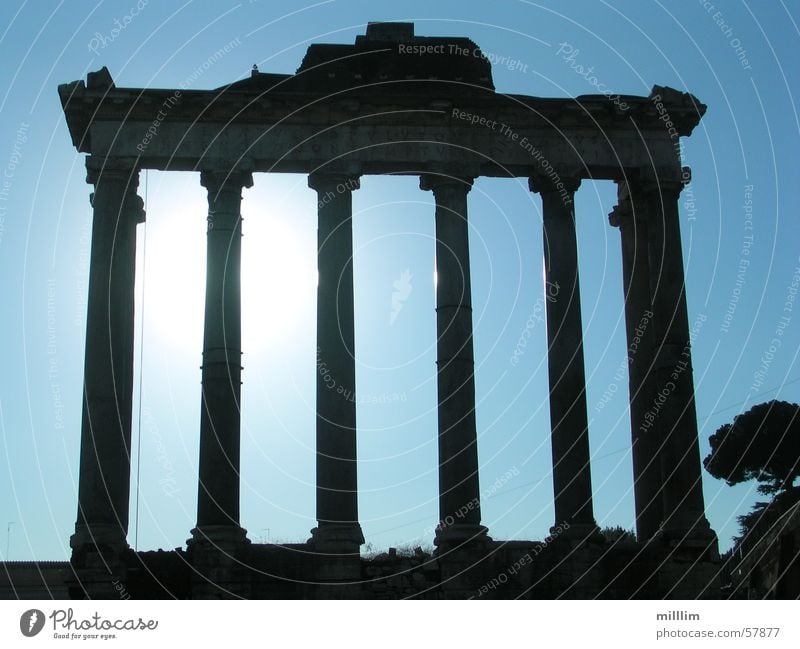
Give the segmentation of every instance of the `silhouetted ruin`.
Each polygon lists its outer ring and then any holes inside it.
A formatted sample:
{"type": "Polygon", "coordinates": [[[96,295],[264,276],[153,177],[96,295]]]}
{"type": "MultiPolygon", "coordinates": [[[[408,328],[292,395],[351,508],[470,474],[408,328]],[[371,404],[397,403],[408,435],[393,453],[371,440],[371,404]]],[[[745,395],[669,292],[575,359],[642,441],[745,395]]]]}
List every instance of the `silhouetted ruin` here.
{"type": "Polygon", "coordinates": [[[705,517],[678,209],[680,192],[691,176],[681,164],[679,138],[690,135],[706,108],[692,95],[656,85],[649,96],[544,98],[495,93],[490,63],[471,39],[418,37],[412,23],[372,23],[353,45],[311,44],[296,75],[261,73],[214,90],[119,88],[105,69],[58,88],[74,147],[85,154],[94,210],[88,304],[78,513],[70,567],[59,572],[71,597],[118,598],[120,584],[131,597],[358,598],[595,598],[719,597],[717,540],[705,517]],[[252,186],[254,173],[301,172],[318,195],[319,226],[317,343],[319,358],[342,385],[355,385],[351,197],[363,175],[414,175],[435,198],[439,501],[434,553],[388,554],[366,560],[359,553],[364,541],[358,515],[356,402],[328,389],[317,372],[317,525],[307,543],[281,545],[251,543],[239,520],[240,390],[241,379],[240,212],[243,189],[252,186]],[[525,178],[542,200],[555,521],[547,540],[505,541],[491,538],[481,518],[477,446],[467,212],[469,190],[477,177],[525,178]],[[194,171],[209,196],[197,522],[185,549],[135,553],[127,543],[133,386],[135,232],[146,216],[137,189],[141,169],[194,171]],[[619,200],[609,219],[621,234],[627,340],[638,351],[630,357],[630,404],[637,538],[605,539],[594,522],[574,203],[582,179],[614,181],[619,200]]]}

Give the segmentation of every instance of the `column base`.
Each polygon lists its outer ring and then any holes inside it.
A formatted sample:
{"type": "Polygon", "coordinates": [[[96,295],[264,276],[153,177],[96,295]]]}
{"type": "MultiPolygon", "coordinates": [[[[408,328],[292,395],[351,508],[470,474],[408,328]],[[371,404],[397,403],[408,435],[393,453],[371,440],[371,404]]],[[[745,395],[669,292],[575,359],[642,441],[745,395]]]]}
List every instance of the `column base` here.
{"type": "Polygon", "coordinates": [[[444,599],[468,599],[476,593],[476,585],[484,581],[487,564],[485,562],[489,557],[492,540],[488,535],[488,528],[478,524],[462,524],[438,527],[434,540],[435,548],[433,555],[439,568],[440,590],[444,599]]]}
{"type": "Polygon", "coordinates": [[[717,599],[722,596],[720,579],[721,569],[717,536],[704,517],[694,519],[695,525],[680,529],[676,527],[663,527],[649,540],[648,549],[657,560],[657,578],[665,599],[717,599]]]}
{"type": "Polygon", "coordinates": [[[663,543],[671,547],[687,550],[691,549],[697,552],[708,552],[710,557],[718,559],[718,538],[705,516],[695,517],[681,517],[682,519],[676,517],[669,521],[653,537],[654,541],[663,543]]]}
{"type": "Polygon", "coordinates": [[[247,531],[239,526],[233,525],[208,525],[204,526],[199,526],[191,530],[192,537],[187,540],[187,548],[217,549],[222,551],[231,550],[250,543],[246,536],[247,531]]]}
{"type": "Polygon", "coordinates": [[[93,551],[106,552],[119,555],[129,549],[125,532],[119,526],[111,524],[96,524],[92,525],[76,524],[75,532],[70,538],[70,545],[74,554],[81,551],[93,551]]]}
{"type": "Polygon", "coordinates": [[[240,599],[250,597],[250,585],[249,576],[244,563],[247,549],[250,543],[246,536],[246,530],[236,525],[208,525],[191,529],[192,538],[187,540],[188,556],[192,567],[191,588],[191,599],[240,599]]]}
{"type": "Polygon", "coordinates": [[[307,542],[315,552],[334,555],[349,555],[360,556],[360,547],[365,541],[361,527],[359,523],[322,523],[311,530],[311,537],[307,542]]]}
{"type": "Polygon", "coordinates": [[[72,554],[70,562],[73,572],[67,583],[71,597],[77,599],[106,599],[111,600],[119,598],[119,584],[124,584],[127,578],[127,566],[126,555],[130,550],[125,534],[119,526],[108,524],[82,525],[76,525],[75,533],[69,538],[72,554]]]}
{"type": "Polygon", "coordinates": [[[689,513],[678,513],[667,517],[658,532],[661,537],[670,539],[695,538],[702,539],[716,536],[704,514],[695,512],[696,513],[687,512],[689,513]]]}
{"type": "Polygon", "coordinates": [[[435,535],[434,542],[436,549],[435,554],[439,554],[461,548],[468,548],[472,549],[476,546],[486,545],[493,540],[488,536],[488,528],[482,525],[468,524],[457,524],[449,526],[437,528],[435,535]]]}
{"type": "Polygon", "coordinates": [[[572,544],[579,544],[587,542],[594,543],[602,543],[605,539],[596,523],[593,522],[589,523],[562,523],[555,525],[550,528],[550,542],[558,541],[559,539],[572,544]]]}

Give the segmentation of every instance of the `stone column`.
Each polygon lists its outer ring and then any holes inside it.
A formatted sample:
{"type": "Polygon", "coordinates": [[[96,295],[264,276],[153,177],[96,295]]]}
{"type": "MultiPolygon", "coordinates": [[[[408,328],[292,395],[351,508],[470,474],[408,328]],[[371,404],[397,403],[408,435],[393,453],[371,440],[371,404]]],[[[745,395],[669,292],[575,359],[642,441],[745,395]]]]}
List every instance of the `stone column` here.
{"type": "Polygon", "coordinates": [[[202,171],[201,182],[208,192],[207,259],[202,378],[202,393],[197,526],[192,532],[193,542],[207,541],[214,545],[246,542],[245,532],[240,525],[240,420],[241,360],[241,281],[240,277],[242,222],[240,211],[243,187],[252,187],[252,177],[250,173],[226,169],[202,171]]]}
{"type": "Polygon", "coordinates": [[[657,431],[658,427],[646,423],[645,416],[652,403],[654,394],[652,388],[654,376],[653,319],[648,252],[647,220],[641,211],[634,217],[626,183],[620,183],[618,190],[619,203],[608,217],[612,226],[619,227],[621,237],[627,347],[627,359],[629,374],[629,400],[632,446],[633,479],[637,538],[644,542],[656,534],[663,519],[662,486],[660,457],[661,437],[657,431]]]}
{"type": "Polygon", "coordinates": [[[658,428],[662,443],[661,457],[663,482],[664,533],[669,540],[713,537],[705,517],[691,359],[690,334],[686,299],[678,203],[682,185],[682,179],[668,177],[646,178],[628,183],[635,218],[641,213],[647,221],[648,249],[653,318],[653,342],[656,356],[652,399],[644,421],[652,419],[659,423],[658,428]]]}
{"type": "Polygon", "coordinates": [[[313,173],[308,178],[309,187],[318,193],[318,276],[317,319],[317,407],[316,431],[317,515],[318,526],[312,530],[312,544],[317,551],[336,554],[357,554],[364,539],[358,518],[354,309],[352,225],[352,191],[359,188],[359,177],[328,173],[313,173]]]}
{"type": "Polygon", "coordinates": [[[481,524],[479,474],[476,427],[472,313],[467,208],[467,195],[472,186],[472,179],[432,175],[421,176],[421,189],[433,191],[435,201],[436,263],[437,365],[439,477],[439,505],[440,521],[436,531],[435,542],[440,551],[468,543],[488,541],[487,529],[481,524]]]}
{"type": "Polygon", "coordinates": [[[570,536],[583,537],[593,534],[596,529],[593,513],[584,362],[577,247],[574,211],[574,196],[581,179],[563,178],[557,186],[548,177],[537,176],[530,179],[530,190],[541,194],[543,210],[545,279],[548,298],[546,303],[550,394],[549,399],[551,423],[555,509],[555,528],[567,522],[570,536]]]}
{"type": "Polygon", "coordinates": [[[138,185],[138,170],[117,161],[87,158],[88,180],[95,188],[91,198],[93,218],[87,313],[83,403],[77,523],[70,541],[74,560],[88,551],[117,554],[128,548],[126,537],[128,529],[134,351],[134,318],[136,225],[144,220],[143,202],[136,192],[138,185]]]}

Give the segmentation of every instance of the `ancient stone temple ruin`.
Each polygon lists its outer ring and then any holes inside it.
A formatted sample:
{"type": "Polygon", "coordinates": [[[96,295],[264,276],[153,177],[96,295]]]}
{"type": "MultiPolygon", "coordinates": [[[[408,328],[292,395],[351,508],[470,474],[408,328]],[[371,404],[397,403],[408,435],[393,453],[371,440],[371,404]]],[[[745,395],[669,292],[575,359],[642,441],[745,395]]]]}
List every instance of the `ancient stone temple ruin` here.
{"type": "Polygon", "coordinates": [[[312,44],[294,76],[253,71],[250,77],[213,90],[117,88],[106,68],[58,88],[73,144],[86,157],[93,215],[78,507],[67,586],[71,597],[117,597],[119,583],[134,597],[356,598],[577,597],[717,597],[717,542],[704,513],[678,206],[690,170],[681,166],[679,137],[690,135],[706,109],[694,96],[656,85],[649,96],[544,98],[496,93],[489,61],[469,38],[417,37],[411,23],[372,23],[353,45],[312,44]],[[319,356],[343,384],[355,385],[351,196],[363,175],[415,175],[435,199],[437,368],[438,403],[439,515],[434,554],[366,560],[358,553],[364,541],[358,515],[356,404],[317,384],[316,526],[306,544],[279,545],[251,543],[239,520],[241,329],[240,267],[242,195],[261,172],[303,173],[319,199],[317,338],[319,356]],[[476,424],[467,216],[470,187],[477,177],[525,178],[542,203],[546,281],[562,287],[557,297],[546,302],[555,518],[553,539],[527,541],[494,539],[481,520],[476,424]],[[185,549],[136,553],[127,545],[133,388],[135,232],[146,217],[137,188],[142,169],[193,171],[208,194],[207,254],[197,519],[185,549]],[[609,219],[621,235],[627,341],[639,350],[630,363],[630,411],[637,540],[614,542],[600,535],[593,513],[574,198],[583,179],[615,181],[619,200],[609,219]]]}

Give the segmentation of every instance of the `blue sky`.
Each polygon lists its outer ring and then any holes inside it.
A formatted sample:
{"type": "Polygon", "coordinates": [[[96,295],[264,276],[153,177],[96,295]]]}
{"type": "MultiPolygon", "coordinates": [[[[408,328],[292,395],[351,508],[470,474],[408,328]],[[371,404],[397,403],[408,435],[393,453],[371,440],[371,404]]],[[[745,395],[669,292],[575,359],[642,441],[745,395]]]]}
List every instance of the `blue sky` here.
{"type": "MultiPolygon", "coordinates": [[[[796,2],[654,2],[385,2],[146,2],[134,16],[136,2],[8,2],[0,25],[0,174],[0,279],[4,303],[0,320],[0,558],[65,559],[75,518],[90,218],[83,157],[72,148],[55,88],[106,65],[119,86],[213,88],[248,75],[254,62],[263,71],[292,73],[311,42],[351,43],[370,20],[415,21],[417,35],[470,37],[494,58],[517,59],[520,65],[494,66],[494,83],[501,92],[561,97],[597,92],[574,68],[582,64],[615,93],[647,95],[656,83],[692,92],[710,109],[684,148],[685,163],[693,168],[692,190],[684,192],[681,211],[690,323],[703,323],[693,347],[702,454],[709,435],[743,409],[771,398],[800,401],[800,312],[784,311],[800,256],[797,177],[799,141],[797,48],[800,5],[796,2]],[[789,316],[779,351],[764,364],[782,316],[789,316]],[[232,51],[211,65],[202,65],[226,43],[232,51]],[[750,244],[749,266],[740,273],[743,246],[750,244]],[[561,43],[573,48],[567,61],[561,43]]],[[[433,203],[414,178],[365,177],[354,198],[360,509],[366,540],[374,547],[430,543],[438,515],[437,500],[433,203]],[[411,290],[393,319],[393,285],[408,270],[411,290]]],[[[242,523],[253,540],[300,541],[314,525],[314,444],[316,199],[301,175],[258,175],[243,204],[244,381],[242,403],[242,523]]],[[[542,538],[553,521],[545,330],[541,323],[525,324],[543,305],[540,201],[518,180],[478,179],[469,198],[483,518],[494,539],[542,538]],[[509,362],[523,334],[527,340],[518,364],[509,362]]],[[[195,520],[206,200],[197,174],[148,172],[140,177],[149,221],[139,234],[137,369],[134,482],[130,541],[142,549],[182,546],[195,520]]],[[[595,511],[599,524],[634,527],[626,378],[618,373],[625,351],[619,234],[606,221],[616,197],[612,182],[584,182],[576,198],[595,511]],[[601,410],[596,405],[608,390],[616,393],[601,410]]],[[[725,549],[736,530],[736,518],[755,502],[754,484],[731,488],[705,474],[707,514],[725,549]]]]}

